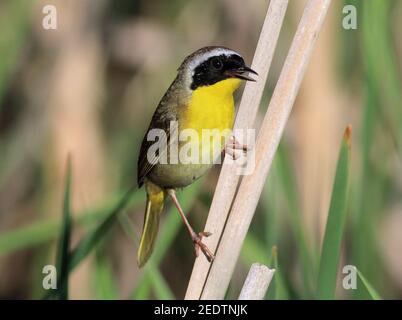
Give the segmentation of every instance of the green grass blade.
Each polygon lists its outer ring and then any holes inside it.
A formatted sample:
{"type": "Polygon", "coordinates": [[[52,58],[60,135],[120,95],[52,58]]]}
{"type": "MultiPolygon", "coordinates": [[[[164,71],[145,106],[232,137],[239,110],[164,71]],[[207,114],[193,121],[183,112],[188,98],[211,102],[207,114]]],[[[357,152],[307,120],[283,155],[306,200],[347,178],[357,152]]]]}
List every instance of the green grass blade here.
{"type": "MultiPolygon", "coordinates": [[[[70,256],[68,268],[68,273],[71,273],[97,246],[114,224],[116,219],[118,215],[123,209],[127,204],[135,188],[131,187],[126,193],[116,206],[108,215],[104,221],[84,238],[71,253],[70,256]]],[[[45,299],[52,295],[52,293],[45,295],[45,299]]],[[[60,284],[61,289],[65,289],[61,286],[60,284]]]]}
{"type": "MultiPolygon", "coordinates": [[[[180,229],[181,229],[183,225],[175,207],[172,207],[167,214],[166,218],[161,228],[155,247],[155,249],[148,263],[145,265],[142,276],[139,280],[130,297],[133,299],[145,299],[150,297],[151,287],[155,289],[153,281],[153,271],[152,267],[148,267],[148,265],[159,266],[166,253],[171,246],[180,229]]],[[[185,212],[189,211],[200,188],[200,182],[196,182],[184,190],[182,194],[179,195],[181,204],[185,212]]]]}
{"type": "Polygon", "coordinates": [[[400,89],[402,84],[398,70],[398,59],[395,52],[390,25],[392,18],[392,12],[394,4],[390,1],[371,0],[363,2],[362,18],[363,22],[362,35],[364,55],[363,60],[365,64],[366,78],[378,100],[376,104],[379,117],[381,118],[376,120],[383,123],[384,127],[384,131],[389,132],[389,137],[398,148],[400,155],[402,144],[402,128],[397,120],[402,118],[402,94],[400,89]]]}
{"type": "Polygon", "coordinates": [[[110,264],[104,255],[103,250],[100,250],[100,252],[98,251],[96,255],[95,266],[95,271],[94,275],[96,294],[99,299],[104,300],[114,300],[118,299],[117,289],[115,283],[115,281],[110,264]]]}
{"type": "Polygon", "coordinates": [[[58,246],[57,255],[57,259],[56,268],[58,275],[58,279],[57,283],[58,285],[57,294],[59,299],[64,300],[68,299],[68,284],[69,274],[68,270],[69,260],[69,249],[71,233],[72,224],[71,213],[71,184],[72,176],[71,161],[69,156],[67,163],[67,171],[65,189],[63,208],[63,215],[60,238],[58,246]]]}
{"type": "MultiPolygon", "coordinates": [[[[149,290],[150,288],[149,283],[151,283],[156,295],[157,299],[166,300],[170,300],[175,298],[167,283],[165,279],[158,268],[154,263],[154,262],[151,258],[147,265],[150,270],[146,273],[144,277],[146,277],[148,282],[143,281],[142,283],[146,285],[141,285],[138,289],[138,293],[137,300],[143,300],[149,298],[149,290]]],[[[130,239],[132,239],[135,244],[137,235],[134,227],[131,221],[127,215],[124,214],[119,216],[119,220],[122,227],[124,231],[130,239]]]]}
{"type": "MultiPolygon", "coordinates": [[[[56,239],[60,232],[62,223],[61,219],[48,219],[43,221],[37,222],[21,227],[17,229],[2,233],[0,236],[0,257],[24,249],[42,244],[48,241],[56,239]]],[[[120,200],[123,194],[119,193],[113,196],[102,204],[92,209],[77,214],[77,218],[74,219],[73,223],[80,226],[90,227],[108,215],[116,205],[116,202],[120,200]]],[[[141,192],[137,192],[130,198],[129,205],[132,206],[138,206],[143,200],[143,196],[141,192]]]]}
{"type": "Polygon", "coordinates": [[[170,300],[175,299],[175,297],[168,284],[163,276],[157,267],[151,262],[149,266],[150,272],[149,280],[152,282],[152,286],[157,299],[162,300],[170,300]]]}
{"type": "Polygon", "coordinates": [[[130,188],[126,193],[121,200],[117,205],[108,215],[104,221],[94,230],[87,235],[78,245],[72,252],[69,267],[70,272],[79,265],[82,260],[86,258],[89,254],[97,245],[100,241],[111,228],[114,224],[119,213],[124,209],[133,193],[134,188],[130,188]]]}
{"type": "Polygon", "coordinates": [[[151,260],[147,264],[150,271],[145,274],[144,275],[141,280],[143,280],[136,286],[135,295],[131,297],[137,300],[143,300],[150,299],[150,292],[152,288],[156,299],[163,300],[169,300],[176,299],[164,277],[161,273],[159,269],[154,264],[151,260]]]}
{"type": "MultiPolygon", "coordinates": [[[[395,53],[393,34],[391,27],[395,20],[394,10],[397,5],[395,1],[367,0],[369,1],[360,1],[362,25],[360,46],[362,67],[362,76],[365,94],[365,102],[362,106],[361,131],[360,138],[361,148],[359,181],[354,211],[352,251],[349,256],[359,268],[371,281],[378,288],[386,288],[385,270],[378,243],[379,241],[377,231],[379,221],[384,218],[383,214],[388,211],[390,197],[386,187],[393,183],[394,175],[391,168],[384,159],[389,159],[393,157],[401,157],[402,135],[402,128],[400,121],[402,114],[401,80],[398,71],[398,65],[395,53]],[[387,141],[388,148],[384,149],[380,141],[387,141]]],[[[368,292],[360,285],[353,293],[354,299],[370,299],[368,292]]]]}
{"type": "Polygon", "coordinates": [[[357,268],[356,267],[357,273],[358,275],[365,288],[373,300],[382,300],[382,299],[378,293],[374,288],[369,282],[357,268]]]}
{"type": "Polygon", "coordinates": [[[247,235],[242,248],[240,256],[245,265],[250,265],[256,262],[266,265],[270,265],[269,251],[267,252],[264,245],[251,233],[247,234],[247,235]]]}
{"type": "Polygon", "coordinates": [[[346,218],[346,210],[348,182],[350,150],[350,141],[351,129],[347,126],[341,146],[335,177],[331,200],[322,249],[318,279],[317,299],[333,299],[335,295],[336,279],[340,253],[343,231],[346,218]]]}
{"type": "MultiPolygon", "coordinates": [[[[282,277],[282,271],[279,266],[278,257],[278,251],[276,246],[272,247],[272,265],[275,270],[275,273],[273,279],[273,283],[274,299],[277,300],[285,300],[289,298],[289,294],[284,283],[284,281],[282,277]]],[[[268,293],[269,295],[269,291],[268,289],[268,293]]]]}
{"type": "Polygon", "coordinates": [[[277,155],[278,163],[278,172],[280,177],[283,190],[287,197],[289,213],[292,231],[296,240],[297,252],[298,253],[301,265],[302,278],[304,286],[304,291],[306,298],[312,298],[314,290],[313,281],[317,271],[316,263],[313,263],[312,254],[308,247],[306,236],[304,231],[300,209],[300,201],[299,201],[296,188],[297,184],[294,177],[292,167],[288,158],[289,153],[283,144],[280,144],[277,155]]]}

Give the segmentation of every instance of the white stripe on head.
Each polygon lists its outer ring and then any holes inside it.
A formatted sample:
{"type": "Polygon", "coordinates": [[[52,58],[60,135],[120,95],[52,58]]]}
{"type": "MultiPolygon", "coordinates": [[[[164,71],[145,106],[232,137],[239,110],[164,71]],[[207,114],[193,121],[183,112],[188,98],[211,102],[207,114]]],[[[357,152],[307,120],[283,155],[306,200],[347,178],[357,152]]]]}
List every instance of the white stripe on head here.
{"type": "Polygon", "coordinates": [[[232,50],[226,48],[218,47],[209,51],[195,55],[188,65],[188,68],[191,73],[193,73],[195,68],[212,57],[215,56],[225,55],[226,56],[237,55],[241,57],[242,56],[238,53],[232,50]]]}
{"type": "Polygon", "coordinates": [[[242,57],[239,53],[233,50],[227,48],[221,47],[207,47],[198,50],[186,58],[181,67],[185,74],[183,74],[186,83],[186,87],[189,87],[191,85],[193,76],[194,74],[194,70],[201,64],[206,61],[210,58],[214,56],[218,56],[223,55],[227,56],[236,55],[242,57]]]}

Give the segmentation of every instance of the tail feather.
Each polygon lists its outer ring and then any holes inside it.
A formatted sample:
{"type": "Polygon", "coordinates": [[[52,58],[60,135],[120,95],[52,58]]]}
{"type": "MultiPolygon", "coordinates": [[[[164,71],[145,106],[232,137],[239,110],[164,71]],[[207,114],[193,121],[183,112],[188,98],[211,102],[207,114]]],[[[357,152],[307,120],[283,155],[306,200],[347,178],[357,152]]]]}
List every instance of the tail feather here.
{"type": "Polygon", "coordinates": [[[147,200],[144,219],[144,224],[140,242],[137,257],[137,262],[139,267],[142,267],[148,260],[152,253],[157,235],[159,226],[159,221],[163,210],[165,197],[165,191],[151,182],[147,181],[146,184],[147,200]]]}

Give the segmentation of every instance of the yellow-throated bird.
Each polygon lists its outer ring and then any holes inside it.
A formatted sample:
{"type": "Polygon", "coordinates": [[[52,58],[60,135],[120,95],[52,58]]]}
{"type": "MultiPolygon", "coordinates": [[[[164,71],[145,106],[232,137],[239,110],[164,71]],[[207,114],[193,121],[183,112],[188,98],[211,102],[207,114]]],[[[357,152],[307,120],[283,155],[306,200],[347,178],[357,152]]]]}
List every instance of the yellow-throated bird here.
{"type": "MultiPolygon", "coordinates": [[[[147,198],[143,229],[137,257],[139,267],[143,266],[151,255],[158,230],[159,222],[166,197],[170,196],[178,210],[189,232],[195,247],[196,256],[200,248],[210,262],[214,258],[213,254],[202,241],[202,236],[210,236],[208,232],[196,233],[189,224],[175,194],[175,189],[187,186],[203,175],[212,165],[214,161],[183,161],[180,156],[173,162],[172,150],[175,143],[177,154],[182,155],[185,143],[187,149],[189,142],[197,150],[201,150],[202,156],[212,157],[213,149],[209,147],[203,148],[203,139],[198,137],[206,130],[217,130],[221,132],[231,130],[233,126],[235,112],[233,94],[243,80],[255,80],[248,76],[248,73],[258,74],[246,65],[243,58],[239,53],[224,47],[206,47],[198,50],[185,58],[178,70],[177,76],[163,97],[154,113],[146,135],[142,143],[138,161],[138,184],[140,188],[145,183],[147,198]],[[152,129],[162,130],[166,133],[164,146],[152,154],[148,151],[155,142],[149,135],[152,129]],[[196,139],[183,141],[177,137],[188,128],[196,133],[196,139]],[[163,157],[166,162],[160,161],[163,157]]],[[[244,151],[244,147],[233,140],[230,150],[240,149],[244,151]]],[[[224,149],[225,145],[220,145],[220,152],[224,149]]]]}

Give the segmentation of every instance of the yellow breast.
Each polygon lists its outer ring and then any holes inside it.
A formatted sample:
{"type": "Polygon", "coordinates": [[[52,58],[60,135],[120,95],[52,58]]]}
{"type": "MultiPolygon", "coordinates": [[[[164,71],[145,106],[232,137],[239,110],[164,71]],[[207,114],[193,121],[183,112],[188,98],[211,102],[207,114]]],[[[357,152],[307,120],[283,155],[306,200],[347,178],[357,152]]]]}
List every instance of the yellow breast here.
{"type": "Polygon", "coordinates": [[[189,128],[197,130],[201,135],[202,129],[219,129],[217,130],[231,129],[233,125],[235,112],[234,105],[233,93],[239,86],[241,82],[239,79],[226,79],[213,85],[200,87],[194,90],[188,106],[181,116],[180,129],[184,129],[189,128]]]}
{"type": "Polygon", "coordinates": [[[235,111],[234,107],[233,92],[237,89],[241,82],[236,79],[232,79],[219,82],[213,85],[202,87],[194,90],[187,106],[182,106],[178,113],[179,119],[179,164],[156,165],[150,174],[151,180],[157,182],[159,186],[170,187],[183,187],[192,183],[206,172],[218,158],[224,146],[225,140],[227,136],[223,138],[221,133],[218,139],[213,138],[206,141],[205,136],[205,130],[224,132],[230,132],[233,126],[235,111]],[[183,134],[190,131],[191,135],[183,134]]]}
{"type": "Polygon", "coordinates": [[[235,90],[239,87],[241,81],[237,79],[226,79],[213,85],[200,87],[194,91],[187,107],[181,114],[179,124],[179,129],[182,133],[184,129],[190,129],[197,134],[191,137],[186,136],[186,144],[190,143],[197,150],[197,154],[203,159],[202,163],[207,162],[211,164],[220,154],[230,134],[233,127],[235,112],[233,94],[235,90]]]}

